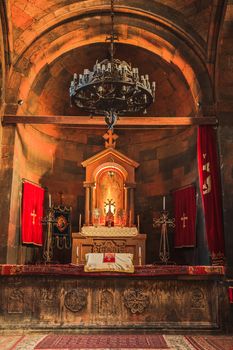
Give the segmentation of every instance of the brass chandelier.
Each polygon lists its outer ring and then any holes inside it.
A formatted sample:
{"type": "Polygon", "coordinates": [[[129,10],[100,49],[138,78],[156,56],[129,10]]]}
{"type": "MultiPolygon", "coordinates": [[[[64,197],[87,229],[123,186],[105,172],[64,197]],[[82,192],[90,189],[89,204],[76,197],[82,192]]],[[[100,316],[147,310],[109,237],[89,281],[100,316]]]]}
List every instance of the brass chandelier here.
{"type": "Polygon", "coordinates": [[[70,93],[71,105],[75,105],[80,108],[93,114],[104,115],[109,128],[113,130],[113,128],[117,121],[119,115],[128,115],[136,113],[147,114],[147,108],[154,100],[155,96],[156,82],[150,83],[148,74],[139,76],[139,72],[138,68],[132,68],[131,64],[113,57],[115,52],[114,43],[118,39],[118,35],[114,31],[114,0],[111,0],[111,35],[105,39],[110,42],[110,59],[105,59],[100,62],[97,60],[92,70],[84,69],[83,74],[74,73],[70,88],[70,93]]]}

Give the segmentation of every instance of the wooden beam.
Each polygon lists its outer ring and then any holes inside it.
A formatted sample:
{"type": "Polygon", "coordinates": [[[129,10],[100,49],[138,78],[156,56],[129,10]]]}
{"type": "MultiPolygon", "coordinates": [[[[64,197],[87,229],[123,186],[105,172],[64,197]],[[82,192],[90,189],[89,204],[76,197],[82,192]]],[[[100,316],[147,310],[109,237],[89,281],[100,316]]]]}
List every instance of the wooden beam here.
{"type": "MultiPolygon", "coordinates": [[[[94,126],[99,127],[106,126],[103,116],[95,116],[91,117],[87,116],[22,116],[4,115],[2,118],[2,125],[19,124],[45,124],[70,125],[82,127],[94,126]]],[[[152,117],[133,117],[123,116],[119,118],[117,123],[117,127],[121,127],[125,128],[130,127],[140,128],[147,127],[170,126],[177,126],[200,125],[216,125],[217,121],[216,117],[152,117]]]]}

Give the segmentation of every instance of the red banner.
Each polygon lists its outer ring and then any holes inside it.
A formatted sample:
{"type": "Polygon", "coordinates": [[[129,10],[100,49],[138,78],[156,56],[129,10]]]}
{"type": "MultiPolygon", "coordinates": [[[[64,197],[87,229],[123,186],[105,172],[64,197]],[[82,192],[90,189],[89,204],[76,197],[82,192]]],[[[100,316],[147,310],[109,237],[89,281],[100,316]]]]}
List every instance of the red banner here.
{"type": "Polygon", "coordinates": [[[22,214],[22,243],[27,244],[42,245],[42,236],[43,238],[41,219],[42,221],[43,212],[44,189],[40,187],[27,182],[23,183],[23,191],[22,214]]]}
{"type": "Polygon", "coordinates": [[[229,302],[233,304],[233,287],[229,287],[228,290],[229,298],[229,302]]]}
{"type": "Polygon", "coordinates": [[[179,189],[173,192],[173,200],[175,216],[175,236],[174,241],[175,248],[192,247],[196,246],[196,195],[194,186],[190,186],[185,188],[179,189]]]}
{"type": "Polygon", "coordinates": [[[222,216],[221,193],[220,179],[217,154],[216,139],[214,129],[210,126],[202,126],[198,128],[198,165],[200,186],[205,218],[205,224],[208,244],[213,264],[219,265],[224,263],[224,242],[223,231],[222,216]]]}

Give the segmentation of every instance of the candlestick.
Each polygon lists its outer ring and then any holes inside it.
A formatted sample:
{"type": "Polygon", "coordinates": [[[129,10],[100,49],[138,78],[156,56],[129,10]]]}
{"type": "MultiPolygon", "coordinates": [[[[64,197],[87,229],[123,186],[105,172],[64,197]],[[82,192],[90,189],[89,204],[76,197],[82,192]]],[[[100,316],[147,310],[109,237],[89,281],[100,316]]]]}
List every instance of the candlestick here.
{"type": "Polygon", "coordinates": [[[51,208],[52,204],[52,199],[51,194],[48,195],[49,199],[49,208],[51,208]]]}
{"type": "Polygon", "coordinates": [[[138,232],[140,232],[140,218],[138,213],[137,218],[137,222],[138,232]]]}
{"type": "Polygon", "coordinates": [[[139,264],[141,267],[142,263],[142,257],[141,246],[139,246],[139,251],[138,258],[139,264]]]}
{"type": "Polygon", "coordinates": [[[165,212],[165,196],[163,196],[163,209],[165,212]]]}

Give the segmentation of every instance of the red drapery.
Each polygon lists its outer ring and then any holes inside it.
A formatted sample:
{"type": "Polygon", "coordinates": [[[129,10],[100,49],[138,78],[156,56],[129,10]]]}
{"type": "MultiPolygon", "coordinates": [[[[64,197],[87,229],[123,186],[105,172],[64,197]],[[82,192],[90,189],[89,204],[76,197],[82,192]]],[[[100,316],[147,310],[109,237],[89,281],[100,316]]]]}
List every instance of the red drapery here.
{"type": "Polygon", "coordinates": [[[224,260],[224,243],[222,219],[221,190],[216,144],[216,139],[214,129],[210,126],[202,126],[198,128],[198,165],[200,186],[205,218],[205,224],[208,244],[213,264],[223,264],[224,260]]]}
{"type": "Polygon", "coordinates": [[[173,192],[173,200],[175,216],[175,235],[174,242],[175,248],[192,247],[196,246],[196,202],[195,189],[193,185],[188,187],[179,189],[173,192]]]}
{"type": "Polygon", "coordinates": [[[27,182],[23,183],[23,190],[22,213],[22,243],[27,244],[42,245],[42,226],[41,222],[43,215],[43,207],[44,193],[44,189],[40,187],[27,182]]]}

